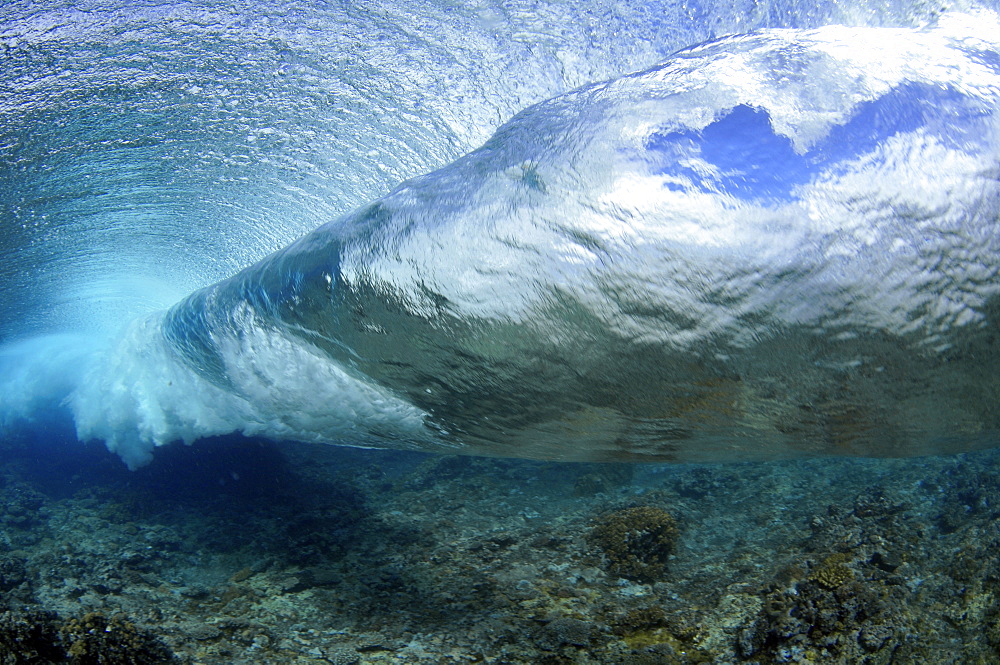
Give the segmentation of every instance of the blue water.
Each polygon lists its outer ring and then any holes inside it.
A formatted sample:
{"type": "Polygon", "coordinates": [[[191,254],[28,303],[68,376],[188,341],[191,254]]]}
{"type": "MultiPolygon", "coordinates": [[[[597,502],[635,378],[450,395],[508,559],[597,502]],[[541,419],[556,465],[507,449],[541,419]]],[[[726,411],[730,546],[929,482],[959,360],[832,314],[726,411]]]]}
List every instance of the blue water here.
{"type": "Polygon", "coordinates": [[[954,3],[947,13],[920,3],[475,4],[140,4],[23,2],[0,9],[0,192],[3,306],[0,328],[0,428],[32,435],[68,421],[79,439],[102,441],[134,468],[148,461],[155,446],[236,432],[275,439],[564,460],[726,461],[819,455],[913,455],[993,446],[999,429],[996,334],[999,284],[1000,27],[996,3],[954,3]]]}

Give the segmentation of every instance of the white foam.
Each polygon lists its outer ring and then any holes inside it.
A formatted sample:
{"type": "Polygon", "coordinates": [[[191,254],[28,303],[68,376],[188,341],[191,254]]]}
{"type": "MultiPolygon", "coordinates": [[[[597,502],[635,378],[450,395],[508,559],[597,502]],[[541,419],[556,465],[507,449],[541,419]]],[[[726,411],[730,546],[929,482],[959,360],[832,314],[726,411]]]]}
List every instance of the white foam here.
{"type": "Polygon", "coordinates": [[[104,342],[91,336],[60,334],[34,337],[3,346],[0,350],[0,433],[20,424],[37,422],[52,410],[61,408],[66,397],[78,383],[90,360],[104,342]]]}
{"type": "Polygon", "coordinates": [[[134,322],[109,350],[93,357],[69,398],[80,440],[100,439],[132,469],[151,461],[153,448],[179,440],[189,444],[200,438],[237,432],[276,438],[363,446],[375,444],[374,432],[387,439],[423,439],[422,412],[386,392],[353,377],[304,342],[272,330],[248,327],[239,338],[220,340],[230,386],[221,387],[205,379],[176,356],[161,333],[162,313],[134,322]]]}

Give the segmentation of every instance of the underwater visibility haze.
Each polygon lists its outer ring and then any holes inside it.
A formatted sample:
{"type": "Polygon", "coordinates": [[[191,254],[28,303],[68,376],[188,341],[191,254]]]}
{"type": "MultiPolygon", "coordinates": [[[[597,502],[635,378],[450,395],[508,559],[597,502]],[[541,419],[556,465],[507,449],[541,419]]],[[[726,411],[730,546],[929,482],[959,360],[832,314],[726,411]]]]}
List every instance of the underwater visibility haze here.
{"type": "Polygon", "coordinates": [[[1000,429],[1000,114],[1000,24],[995,3],[932,7],[924,3],[432,3],[95,3],[21,2],[0,8],[0,278],[5,296],[0,319],[0,427],[37,428],[68,409],[80,440],[101,439],[133,468],[148,461],[155,446],[228,433],[352,445],[580,461],[727,461],[820,455],[909,456],[994,446],[1000,429]]]}

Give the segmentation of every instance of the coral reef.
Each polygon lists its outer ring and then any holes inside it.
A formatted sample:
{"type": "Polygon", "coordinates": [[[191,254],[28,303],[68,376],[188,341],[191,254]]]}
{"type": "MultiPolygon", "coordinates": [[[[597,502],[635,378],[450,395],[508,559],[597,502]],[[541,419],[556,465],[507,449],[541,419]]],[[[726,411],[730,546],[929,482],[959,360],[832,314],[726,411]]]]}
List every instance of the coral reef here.
{"type": "Polygon", "coordinates": [[[176,661],[171,651],[164,643],[147,631],[139,629],[129,620],[120,616],[108,618],[99,613],[93,612],[62,622],[55,612],[26,608],[18,610],[8,610],[0,613],[0,665],[47,665],[59,663],[74,665],[163,665],[176,661]]]}
{"type": "Polygon", "coordinates": [[[639,581],[654,581],[661,577],[670,554],[674,551],[679,531],[676,522],[668,512],[660,508],[649,506],[639,506],[618,510],[599,517],[590,533],[590,540],[602,551],[608,571],[621,577],[639,581]]]}
{"type": "Polygon", "coordinates": [[[878,584],[855,581],[841,581],[840,572],[834,573],[837,583],[831,585],[810,579],[796,584],[792,589],[773,591],[766,596],[763,609],[757,619],[741,629],[737,638],[738,653],[744,658],[763,663],[780,662],[794,662],[795,653],[805,660],[827,662],[876,663],[887,662],[905,633],[905,622],[893,608],[892,599],[899,601],[902,594],[878,584]]]}
{"type": "Polygon", "coordinates": [[[809,579],[827,590],[835,589],[855,579],[852,570],[845,564],[851,559],[847,554],[838,553],[829,556],[816,568],[811,573],[809,579]]]}
{"type": "Polygon", "coordinates": [[[50,663],[63,662],[65,658],[65,653],[58,641],[57,615],[53,612],[34,609],[23,609],[17,610],[9,609],[0,613],[0,665],[46,665],[50,663]]]}
{"type": "Polygon", "coordinates": [[[26,529],[35,528],[46,520],[48,513],[44,506],[45,501],[42,495],[30,488],[18,484],[4,489],[2,508],[0,508],[0,527],[7,528],[26,529]]]}
{"type": "Polygon", "coordinates": [[[548,651],[554,651],[564,646],[589,647],[596,636],[594,627],[591,623],[578,619],[562,617],[548,623],[538,631],[535,637],[535,643],[542,649],[548,651]]]}
{"type": "Polygon", "coordinates": [[[70,619],[59,627],[60,638],[65,647],[70,665],[152,665],[168,663],[173,660],[173,654],[167,646],[149,632],[138,628],[124,616],[107,617],[97,612],[89,612],[81,617],[70,619]]]}
{"type": "Polygon", "coordinates": [[[375,452],[234,440],[166,449],[153,465],[132,474],[101,449],[75,453],[66,469],[35,465],[0,446],[0,491],[38,508],[39,519],[0,524],[0,665],[171,662],[193,665],[459,665],[466,663],[566,665],[653,665],[817,663],[984,665],[1000,662],[1000,527],[996,509],[1000,452],[913,461],[826,461],[719,466],[609,467],[375,452]]]}

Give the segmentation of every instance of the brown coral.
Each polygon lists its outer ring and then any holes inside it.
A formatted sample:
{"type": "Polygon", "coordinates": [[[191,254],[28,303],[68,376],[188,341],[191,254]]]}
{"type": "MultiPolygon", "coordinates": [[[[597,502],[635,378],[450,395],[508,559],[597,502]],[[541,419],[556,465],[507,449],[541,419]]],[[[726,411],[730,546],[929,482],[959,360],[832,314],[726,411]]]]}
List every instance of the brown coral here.
{"type": "Polygon", "coordinates": [[[598,519],[590,534],[590,540],[601,549],[609,572],[622,577],[638,581],[649,582],[661,577],[669,556],[674,550],[678,533],[676,522],[668,512],[660,508],[644,506],[623,509],[606,514],[598,519]]]}
{"type": "Polygon", "coordinates": [[[173,654],[166,645],[149,633],[140,629],[124,617],[119,615],[108,618],[98,612],[89,612],[81,617],[68,620],[60,628],[62,642],[66,645],[70,663],[74,665],[141,665],[174,662],[173,654]]]}
{"type": "Polygon", "coordinates": [[[809,579],[815,582],[826,589],[834,589],[854,579],[854,573],[845,563],[848,557],[842,554],[835,554],[828,557],[810,574],[809,579]]]}

